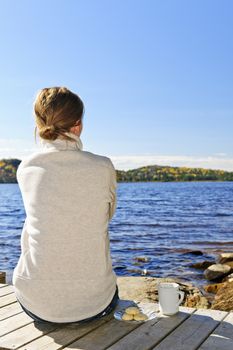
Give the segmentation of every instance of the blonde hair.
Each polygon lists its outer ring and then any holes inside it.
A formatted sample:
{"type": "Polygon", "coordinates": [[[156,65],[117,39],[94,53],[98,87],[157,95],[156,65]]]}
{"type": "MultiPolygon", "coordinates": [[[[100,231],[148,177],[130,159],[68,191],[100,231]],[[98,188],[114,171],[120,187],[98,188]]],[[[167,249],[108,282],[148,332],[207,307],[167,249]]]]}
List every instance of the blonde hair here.
{"type": "Polygon", "coordinates": [[[35,119],[36,124],[34,132],[35,140],[36,142],[36,136],[37,130],[39,135],[43,139],[50,140],[54,140],[58,138],[58,137],[69,141],[76,141],[72,138],[64,133],[69,132],[70,128],[74,126],[77,122],[81,123],[83,118],[84,112],[84,105],[80,97],[76,94],[72,92],[65,87],[51,87],[41,89],[37,94],[35,100],[33,104],[33,112],[35,119]]]}

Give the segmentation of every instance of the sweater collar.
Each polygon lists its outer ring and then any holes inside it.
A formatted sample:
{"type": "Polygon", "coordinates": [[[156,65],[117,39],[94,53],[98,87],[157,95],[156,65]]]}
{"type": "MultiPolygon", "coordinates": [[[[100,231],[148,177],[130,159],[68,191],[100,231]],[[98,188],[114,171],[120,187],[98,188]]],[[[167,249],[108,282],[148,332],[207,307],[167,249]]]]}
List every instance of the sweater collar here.
{"type": "Polygon", "coordinates": [[[48,150],[81,150],[83,149],[83,145],[81,140],[79,136],[73,133],[69,132],[65,132],[65,134],[73,138],[76,141],[71,141],[62,139],[58,137],[57,139],[53,140],[46,140],[41,138],[40,141],[43,149],[48,150]]]}

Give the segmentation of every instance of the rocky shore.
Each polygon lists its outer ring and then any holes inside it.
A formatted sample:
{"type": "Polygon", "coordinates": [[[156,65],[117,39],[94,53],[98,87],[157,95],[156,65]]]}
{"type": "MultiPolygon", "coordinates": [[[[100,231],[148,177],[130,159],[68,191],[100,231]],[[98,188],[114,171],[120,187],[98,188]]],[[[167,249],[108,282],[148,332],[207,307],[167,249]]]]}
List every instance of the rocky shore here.
{"type": "MultiPolygon", "coordinates": [[[[199,288],[191,283],[186,281],[181,278],[175,278],[171,277],[159,278],[148,276],[117,276],[117,282],[119,289],[119,296],[123,299],[131,299],[140,302],[158,302],[158,282],[175,282],[179,284],[179,289],[185,293],[184,299],[181,305],[183,306],[199,308],[208,308],[226,311],[233,311],[233,252],[227,253],[220,253],[217,257],[215,262],[206,260],[197,263],[193,263],[190,267],[203,270],[203,275],[209,283],[201,288],[199,288]]],[[[6,272],[0,272],[0,283],[6,283],[6,272]]],[[[142,261],[146,261],[147,257],[137,257],[138,260],[142,261]]]]}
{"type": "Polygon", "coordinates": [[[221,253],[218,257],[216,263],[211,265],[204,270],[204,274],[205,278],[212,282],[212,283],[204,287],[205,291],[210,294],[214,295],[213,300],[211,304],[211,308],[214,309],[226,311],[233,311],[233,252],[229,252],[227,253],[221,253]]]}
{"type": "Polygon", "coordinates": [[[203,291],[190,283],[188,283],[180,278],[161,278],[142,276],[118,276],[117,281],[119,288],[119,296],[123,299],[132,299],[139,302],[141,301],[146,302],[158,302],[158,282],[175,282],[179,284],[180,290],[184,291],[185,295],[183,302],[180,304],[183,306],[199,308],[209,308],[218,310],[229,311],[233,311],[233,252],[231,253],[221,253],[217,258],[215,263],[208,261],[192,264],[192,267],[203,270],[203,274],[210,284],[203,286],[203,291]]]}

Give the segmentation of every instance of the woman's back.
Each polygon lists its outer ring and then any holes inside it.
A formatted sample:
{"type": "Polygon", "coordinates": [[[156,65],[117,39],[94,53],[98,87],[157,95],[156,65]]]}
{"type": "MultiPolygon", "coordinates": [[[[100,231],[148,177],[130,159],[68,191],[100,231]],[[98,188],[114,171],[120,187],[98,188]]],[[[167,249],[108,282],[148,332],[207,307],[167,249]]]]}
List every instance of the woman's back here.
{"type": "Polygon", "coordinates": [[[104,309],[111,301],[116,289],[116,276],[112,268],[108,231],[108,224],[114,213],[116,206],[116,173],[110,158],[82,150],[81,139],[75,134],[76,143],[60,139],[52,141],[42,140],[43,146],[39,152],[33,154],[22,161],[17,171],[17,179],[21,191],[26,213],[26,218],[22,234],[21,243],[22,253],[13,274],[13,283],[17,297],[22,304],[33,313],[46,320],[53,322],[73,322],[87,318],[96,314],[104,309]]]}

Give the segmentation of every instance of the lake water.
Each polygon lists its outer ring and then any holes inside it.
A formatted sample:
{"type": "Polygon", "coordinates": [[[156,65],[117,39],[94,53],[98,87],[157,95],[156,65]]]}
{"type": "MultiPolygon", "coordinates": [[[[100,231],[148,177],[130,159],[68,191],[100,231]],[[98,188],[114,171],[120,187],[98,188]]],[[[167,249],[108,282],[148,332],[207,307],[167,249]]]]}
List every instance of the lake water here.
{"type": "MultiPolygon", "coordinates": [[[[188,266],[192,263],[208,259],[214,260],[218,252],[225,251],[233,251],[233,182],[167,182],[163,183],[149,182],[138,182],[136,183],[118,183],[117,192],[117,210],[109,225],[109,230],[113,267],[117,275],[133,276],[180,277],[199,286],[206,283],[201,270],[197,270],[188,266]]],[[[7,271],[7,283],[12,283],[12,273],[20,255],[20,240],[22,228],[25,218],[25,214],[21,194],[17,184],[0,184],[0,271],[7,271]]]]}

